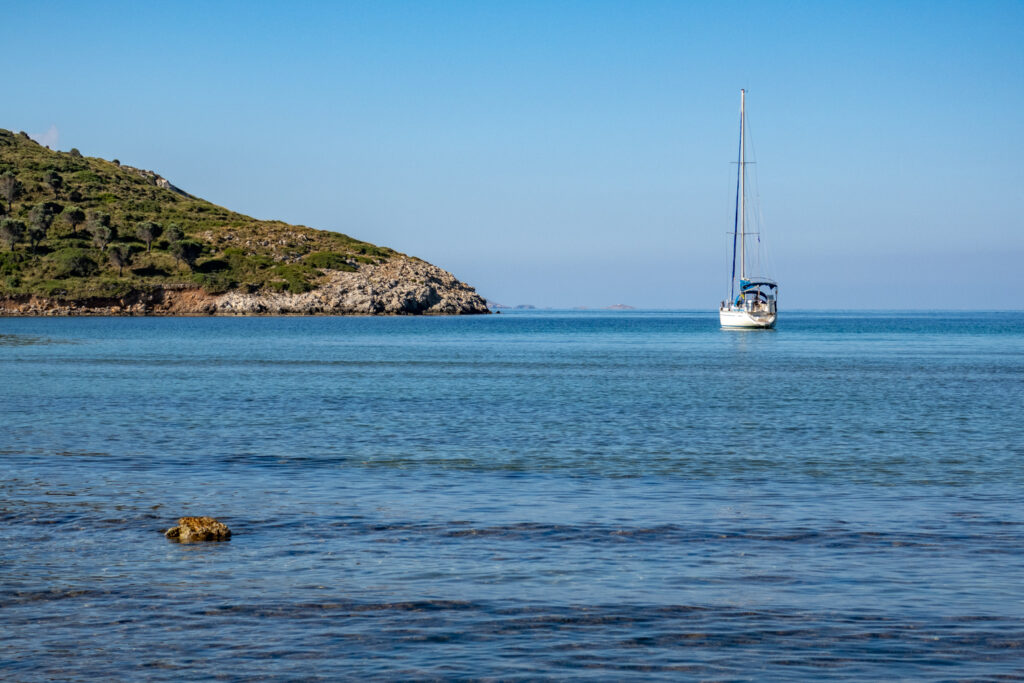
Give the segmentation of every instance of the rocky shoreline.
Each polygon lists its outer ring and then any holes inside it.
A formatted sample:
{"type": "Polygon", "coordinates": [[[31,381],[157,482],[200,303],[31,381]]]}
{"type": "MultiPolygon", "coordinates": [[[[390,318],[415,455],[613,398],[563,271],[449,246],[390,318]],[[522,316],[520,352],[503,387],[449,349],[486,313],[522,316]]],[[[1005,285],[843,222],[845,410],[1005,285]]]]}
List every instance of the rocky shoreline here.
{"type": "Polygon", "coordinates": [[[0,297],[0,316],[211,316],[302,315],[457,315],[489,313],[485,300],[471,287],[440,268],[415,258],[395,257],[383,263],[362,265],[357,272],[326,270],[326,281],[316,289],[301,294],[265,292],[250,293],[234,290],[221,294],[211,294],[190,285],[165,285],[146,290],[137,290],[120,298],[96,298],[68,301],[30,295],[0,297]]]}

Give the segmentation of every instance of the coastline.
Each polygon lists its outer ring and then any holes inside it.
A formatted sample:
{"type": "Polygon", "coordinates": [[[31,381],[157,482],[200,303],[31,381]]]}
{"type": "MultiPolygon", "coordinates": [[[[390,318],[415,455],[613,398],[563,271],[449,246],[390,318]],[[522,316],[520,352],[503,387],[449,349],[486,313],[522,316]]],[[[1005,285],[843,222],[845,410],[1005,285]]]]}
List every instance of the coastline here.
{"type": "Polygon", "coordinates": [[[121,297],[92,297],[68,300],[31,294],[7,295],[0,298],[0,317],[153,316],[162,317],[324,315],[382,316],[395,315],[477,315],[490,313],[483,298],[470,286],[456,279],[451,273],[423,261],[406,257],[392,259],[379,265],[364,265],[356,272],[326,271],[326,281],[314,290],[305,293],[231,291],[215,294],[189,284],[158,285],[147,289],[135,289],[121,297]]]}

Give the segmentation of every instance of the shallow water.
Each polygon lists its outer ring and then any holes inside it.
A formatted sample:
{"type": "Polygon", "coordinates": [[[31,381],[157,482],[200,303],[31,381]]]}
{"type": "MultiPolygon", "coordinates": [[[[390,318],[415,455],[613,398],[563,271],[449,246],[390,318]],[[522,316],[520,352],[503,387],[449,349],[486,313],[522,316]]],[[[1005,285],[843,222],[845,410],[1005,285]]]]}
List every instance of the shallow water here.
{"type": "Polygon", "coordinates": [[[0,319],[0,677],[24,680],[377,677],[632,678],[935,678],[1024,677],[1024,314],[944,313],[786,314],[775,332],[722,331],[706,313],[543,313],[463,318],[0,319]],[[230,543],[185,546],[167,542],[159,532],[187,513],[217,516],[235,532],[230,543]]]}

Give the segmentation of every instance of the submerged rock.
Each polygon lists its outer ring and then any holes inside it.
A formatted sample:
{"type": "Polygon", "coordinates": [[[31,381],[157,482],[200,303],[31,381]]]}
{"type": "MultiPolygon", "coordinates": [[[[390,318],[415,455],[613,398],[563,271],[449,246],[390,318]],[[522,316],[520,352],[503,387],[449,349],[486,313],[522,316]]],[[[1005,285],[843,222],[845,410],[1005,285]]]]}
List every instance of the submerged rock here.
{"type": "Polygon", "coordinates": [[[224,524],[210,517],[183,517],[178,520],[178,526],[168,529],[164,535],[169,539],[184,543],[207,541],[225,541],[230,539],[231,533],[229,528],[224,524]]]}

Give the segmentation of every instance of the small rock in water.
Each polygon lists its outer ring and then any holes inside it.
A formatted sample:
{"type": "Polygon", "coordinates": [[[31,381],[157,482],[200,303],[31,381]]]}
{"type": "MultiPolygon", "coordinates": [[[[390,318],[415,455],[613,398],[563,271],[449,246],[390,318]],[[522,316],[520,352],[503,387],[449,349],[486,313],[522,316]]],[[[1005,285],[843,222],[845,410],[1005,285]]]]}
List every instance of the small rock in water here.
{"type": "Polygon", "coordinates": [[[231,533],[229,528],[224,524],[210,517],[183,517],[178,520],[178,526],[168,529],[164,535],[169,539],[184,543],[207,541],[225,541],[230,539],[231,533]]]}

